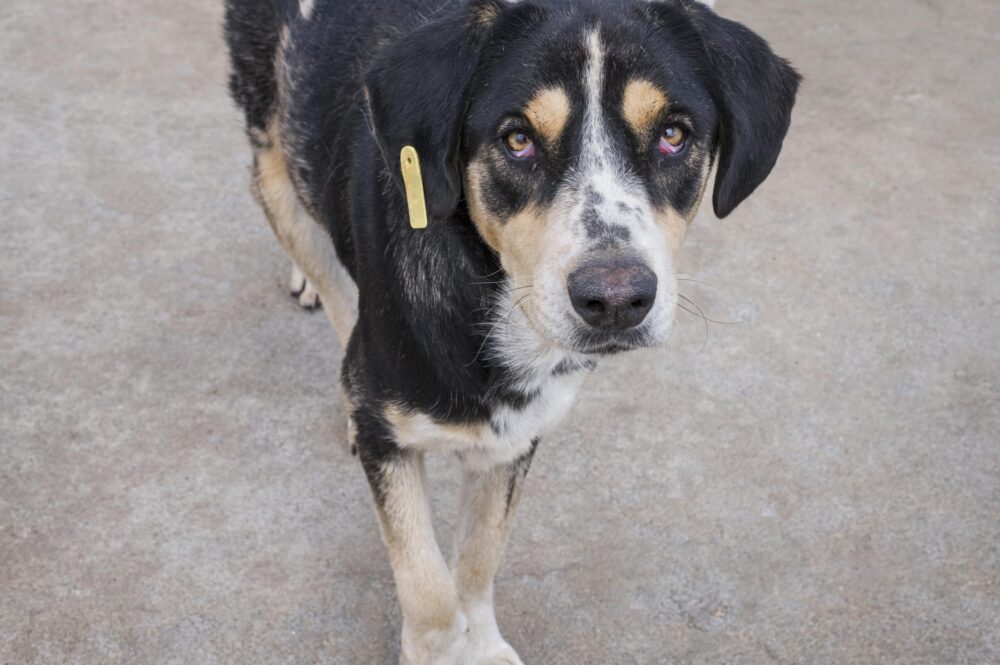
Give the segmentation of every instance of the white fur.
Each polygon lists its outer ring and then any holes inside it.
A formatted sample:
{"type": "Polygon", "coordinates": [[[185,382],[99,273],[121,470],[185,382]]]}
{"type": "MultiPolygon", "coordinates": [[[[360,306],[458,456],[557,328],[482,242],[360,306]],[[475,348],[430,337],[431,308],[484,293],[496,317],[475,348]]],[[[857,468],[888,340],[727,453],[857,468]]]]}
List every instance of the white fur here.
{"type": "Polygon", "coordinates": [[[458,452],[466,466],[477,469],[487,469],[516,460],[530,450],[532,440],[550,430],[560,422],[572,405],[585,374],[578,372],[553,378],[543,385],[537,397],[521,410],[505,407],[497,408],[492,417],[492,424],[496,425],[498,432],[488,424],[462,428],[439,424],[427,415],[419,412],[400,414],[403,424],[394,428],[394,437],[400,447],[427,451],[458,452]]]}
{"type": "Polygon", "coordinates": [[[469,625],[469,639],[467,650],[469,657],[469,662],[478,665],[525,665],[517,653],[502,636],[496,621],[491,590],[487,597],[474,604],[465,606],[465,612],[469,625]]]}
{"type": "Polygon", "coordinates": [[[291,272],[289,283],[289,288],[291,293],[296,296],[301,307],[308,309],[315,309],[320,303],[320,298],[318,293],[299,268],[293,262],[291,272]]]}
{"type": "MultiPolygon", "coordinates": [[[[650,343],[655,344],[666,340],[669,335],[676,304],[676,282],[671,255],[666,238],[654,219],[652,207],[641,185],[627,176],[625,165],[618,163],[617,152],[607,131],[602,99],[604,86],[605,50],[597,30],[593,30],[586,35],[585,42],[588,58],[584,78],[587,94],[584,144],[581,150],[581,163],[588,166],[578,174],[576,185],[578,193],[591,188],[601,196],[602,202],[598,207],[602,219],[608,224],[620,224],[628,228],[630,235],[628,247],[644,260],[657,276],[658,286],[657,296],[652,309],[642,324],[650,343]],[[623,217],[618,204],[625,204],[639,211],[638,217],[623,217]]],[[[574,225],[578,227],[589,203],[581,193],[572,212],[574,225]]]]}
{"type": "Polygon", "coordinates": [[[306,277],[293,261],[289,283],[289,290],[292,295],[297,295],[302,293],[306,286],[307,282],[306,277]]]}
{"type": "Polygon", "coordinates": [[[462,665],[473,662],[467,659],[465,655],[469,649],[467,633],[468,622],[460,612],[456,616],[453,626],[447,630],[415,630],[404,621],[401,637],[401,665],[462,665]]]}

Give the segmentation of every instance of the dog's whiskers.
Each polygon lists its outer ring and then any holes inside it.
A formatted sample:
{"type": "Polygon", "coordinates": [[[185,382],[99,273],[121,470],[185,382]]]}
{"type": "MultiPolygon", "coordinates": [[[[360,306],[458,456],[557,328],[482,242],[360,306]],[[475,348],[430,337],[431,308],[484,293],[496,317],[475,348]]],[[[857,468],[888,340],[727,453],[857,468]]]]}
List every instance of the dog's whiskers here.
{"type": "Polygon", "coordinates": [[[501,267],[497,269],[497,270],[485,275],[476,275],[474,276],[480,279],[486,279],[503,272],[505,270],[501,267]]]}
{"type": "Polygon", "coordinates": [[[717,285],[697,279],[685,273],[677,273],[675,277],[677,281],[690,282],[705,286],[717,290],[721,289],[717,285]]]}
{"type": "MultiPolygon", "coordinates": [[[[507,314],[504,318],[505,330],[505,334],[509,335],[509,329],[510,317],[513,313],[513,312],[519,308],[522,302],[532,295],[528,293],[516,301],[513,307],[511,307],[507,314]]],[[[522,308],[522,313],[524,313],[522,308]]]]}
{"type": "MultiPolygon", "coordinates": [[[[505,327],[509,325],[509,318],[513,311],[527,298],[532,294],[528,293],[517,300],[504,316],[498,318],[492,322],[485,322],[480,325],[490,325],[489,329],[486,333],[481,344],[473,358],[465,367],[469,367],[478,360],[490,339],[501,323],[505,324],[505,327]]],[[[490,312],[494,311],[503,304],[502,300],[489,308],[490,312]]],[[[519,287],[522,288],[530,288],[530,284],[528,287],[519,287]]],[[[510,289],[513,291],[518,289],[510,289]]]]}
{"type": "Polygon", "coordinates": [[[678,297],[684,300],[697,310],[697,312],[691,310],[678,303],[678,307],[704,320],[704,321],[722,325],[741,325],[746,323],[746,321],[723,321],[710,318],[705,315],[701,307],[688,297],[678,293],[678,297]]]}
{"type": "MultiPolygon", "coordinates": [[[[507,283],[506,280],[501,280],[499,281],[489,281],[469,282],[468,285],[502,285],[507,283]]],[[[534,284],[529,284],[523,286],[513,287],[508,290],[513,291],[522,290],[528,288],[532,288],[534,284]]]]}
{"type": "MultiPolygon", "coordinates": [[[[702,319],[703,325],[703,341],[701,346],[695,354],[698,355],[706,348],[709,335],[708,320],[701,311],[701,308],[695,303],[685,296],[678,293],[678,297],[688,302],[698,310],[697,312],[687,307],[678,300],[678,308],[693,315],[697,316],[702,319]]],[[[680,323],[679,319],[676,320],[680,323]]]]}

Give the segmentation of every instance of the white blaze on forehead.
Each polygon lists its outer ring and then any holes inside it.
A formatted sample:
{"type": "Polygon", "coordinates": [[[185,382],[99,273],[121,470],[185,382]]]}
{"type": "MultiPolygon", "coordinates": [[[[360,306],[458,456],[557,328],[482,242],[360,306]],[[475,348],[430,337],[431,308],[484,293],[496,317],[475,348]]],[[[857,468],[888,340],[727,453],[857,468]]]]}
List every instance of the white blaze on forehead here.
{"type": "Polygon", "coordinates": [[[304,19],[309,20],[311,17],[315,4],[315,0],[300,0],[300,10],[301,14],[304,19]]]}
{"type": "Polygon", "coordinates": [[[585,73],[588,95],[588,110],[593,108],[593,103],[599,103],[603,87],[604,69],[604,50],[598,30],[595,29],[587,33],[585,37],[588,57],[585,73]]]}
{"type": "MultiPolygon", "coordinates": [[[[586,134],[584,140],[584,153],[592,153],[602,147],[602,118],[603,114],[601,100],[603,92],[605,59],[603,46],[598,31],[594,30],[586,34],[587,62],[584,73],[584,82],[587,95],[585,118],[586,134]]],[[[590,159],[600,155],[587,154],[590,159]]]]}
{"type": "MultiPolygon", "coordinates": [[[[621,145],[617,144],[610,132],[603,102],[608,55],[598,30],[594,28],[583,35],[587,60],[583,75],[586,104],[576,183],[575,200],[572,213],[574,230],[577,234],[592,235],[596,230],[587,227],[588,222],[605,228],[614,227],[627,229],[627,236],[616,236],[620,249],[628,249],[644,261],[657,276],[659,287],[654,307],[647,317],[646,324],[653,338],[664,339],[670,328],[675,298],[675,281],[667,242],[661,229],[657,226],[645,189],[630,170],[621,145]]],[[[583,240],[582,250],[586,252],[595,248],[593,237],[583,240]]]]}
{"type": "MultiPolygon", "coordinates": [[[[636,194],[638,189],[629,177],[609,134],[602,101],[604,95],[606,60],[606,52],[598,30],[594,29],[585,34],[584,41],[587,57],[583,75],[583,81],[586,94],[584,125],[578,170],[579,175],[577,184],[580,191],[589,190],[600,194],[606,203],[626,202],[632,205],[643,204],[643,199],[636,194]]],[[[579,204],[586,203],[584,196],[579,204]]]]}

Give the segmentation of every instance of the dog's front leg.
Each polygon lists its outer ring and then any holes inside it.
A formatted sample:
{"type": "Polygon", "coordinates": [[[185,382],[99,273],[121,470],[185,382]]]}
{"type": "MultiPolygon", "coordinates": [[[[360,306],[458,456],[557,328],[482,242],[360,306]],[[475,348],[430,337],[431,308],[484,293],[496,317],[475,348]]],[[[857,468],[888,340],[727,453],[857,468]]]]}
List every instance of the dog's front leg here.
{"type": "Polygon", "coordinates": [[[401,647],[401,665],[467,665],[468,623],[460,608],[455,583],[435,538],[427,495],[423,453],[396,449],[389,455],[373,458],[362,448],[362,461],[374,494],[383,537],[387,547],[403,616],[401,647]]]}
{"type": "Polygon", "coordinates": [[[453,566],[461,606],[469,622],[469,651],[472,665],[524,665],[513,648],[502,638],[495,617],[493,603],[493,581],[502,559],[523,485],[535,448],[534,442],[530,450],[514,462],[483,468],[466,463],[461,494],[460,520],[456,533],[453,566]]]}

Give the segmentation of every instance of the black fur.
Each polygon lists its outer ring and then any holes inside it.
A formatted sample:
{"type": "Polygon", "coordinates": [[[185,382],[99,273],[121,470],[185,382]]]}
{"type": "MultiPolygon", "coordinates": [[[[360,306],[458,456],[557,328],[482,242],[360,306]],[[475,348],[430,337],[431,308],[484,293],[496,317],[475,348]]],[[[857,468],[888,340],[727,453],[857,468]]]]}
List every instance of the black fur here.
{"type": "Polygon", "coordinates": [[[477,12],[500,12],[500,6],[497,0],[477,0],[466,11],[448,12],[441,19],[424,24],[380,52],[369,67],[365,77],[372,123],[384,162],[397,185],[402,187],[400,172],[400,150],[407,145],[415,146],[421,158],[428,212],[433,219],[449,219],[456,212],[462,192],[462,182],[458,151],[470,82],[478,66],[483,43],[492,29],[473,19],[477,12]]]}
{"type": "Polygon", "coordinates": [[[527,475],[530,469],[531,464],[539,444],[539,438],[534,438],[531,443],[530,449],[513,463],[509,471],[510,475],[508,481],[508,485],[505,503],[505,516],[509,514],[518,485],[527,475]]]}
{"type": "Polygon", "coordinates": [[[767,42],[741,24],[721,17],[699,3],[686,4],[682,12],[675,7],[654,3],[647,7],[661,26],[673,28],[687,21],[693,27],[703,48],[703,65],[709,90],[720,115],[718,144],[719,158],[713,204],[716,216],[725,218],[766,179],[776,162],[791,120],[791,114],[801,77],[786,60],[775,56],[767,42]]]}
{"type": "Polygon", "coordinates": [[[277,96],[274,61],[279,41],[279,29],[282,24],[277,3],[269,2],[228,2],[226,8],[225,23],[226,27],[225,34],[231,58],[230,91],[233,98],[245,113],[247,127],[263,129],[274,112],[277,96]]]}

